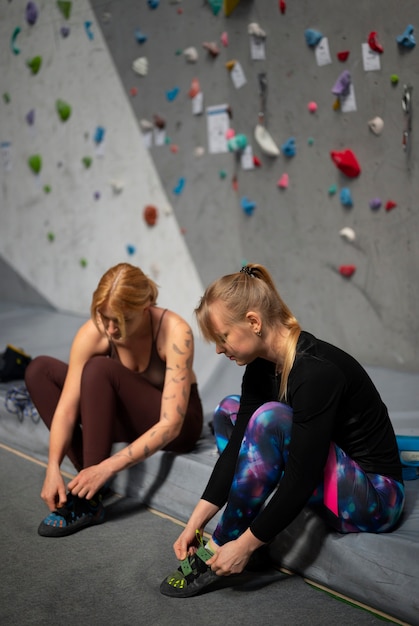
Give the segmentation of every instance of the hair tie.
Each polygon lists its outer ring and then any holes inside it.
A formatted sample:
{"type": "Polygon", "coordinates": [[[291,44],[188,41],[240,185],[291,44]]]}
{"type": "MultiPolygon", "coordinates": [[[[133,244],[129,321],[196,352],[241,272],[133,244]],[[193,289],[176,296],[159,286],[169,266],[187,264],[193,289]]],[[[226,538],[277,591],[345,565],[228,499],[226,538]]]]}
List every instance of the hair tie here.
{"type": "Polygon", "coordinates": [[[244,273],[248,275],[249,276],[254,277],[255,275],[253,269],[246,265],[241,268],[240,273],[244,273]]]}

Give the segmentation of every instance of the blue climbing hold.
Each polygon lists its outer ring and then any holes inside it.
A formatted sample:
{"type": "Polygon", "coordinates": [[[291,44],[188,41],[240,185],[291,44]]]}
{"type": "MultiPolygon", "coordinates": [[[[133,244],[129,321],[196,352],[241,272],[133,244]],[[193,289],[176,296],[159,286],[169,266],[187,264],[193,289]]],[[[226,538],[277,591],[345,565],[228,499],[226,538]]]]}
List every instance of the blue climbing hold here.
{"type": "Polygon", "coordinates": [[[307,29],[304,34],[307,45],[311,47],[315,47],[321,40],[323,37],[322,33],[316,30],[312,29],[307,29]]]}
{"type": "Polygon", "coordinates": [[[345,207],[350,208],[353,206],[353,202],[350,190],[347,188],[342,188],[340,194],[340,198],[341,204],[345,207]]]}
{"type": "Polygon", "coordinates": [[[295,156],[296,152],[296,145],[295,138],[291,136],[281,147],[282,154],[289,158],[295,156]]]}
{"type": "Polygon", "coordinates": [[[396,36],[396,40],[399,45],[409,49],[415,47],[416,41],[413,33],[415,28],[411,25],[408,25],[402,35],[396,36]]]}

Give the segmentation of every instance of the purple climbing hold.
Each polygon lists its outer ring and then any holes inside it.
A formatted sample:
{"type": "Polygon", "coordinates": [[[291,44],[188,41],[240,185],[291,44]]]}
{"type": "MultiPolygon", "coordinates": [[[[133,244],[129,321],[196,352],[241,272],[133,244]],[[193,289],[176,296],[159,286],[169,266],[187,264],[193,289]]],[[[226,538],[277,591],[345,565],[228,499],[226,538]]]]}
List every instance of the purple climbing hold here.
{"type": "Polygon", "coordinates": [[[38,16],[38,9],[35,3],[31,1],[27,3],[26,10],[26,20],[28,24],[32,26],[36,23],[38,16]]]}
{"type": "Polygon", "coordinates": [[[340,75],[334,85],[331,91],[335,95],[340,96],[344,96],[348,94],[350,89],[351,81],[351,75],[348,70],[344,70],[340,75]]]}

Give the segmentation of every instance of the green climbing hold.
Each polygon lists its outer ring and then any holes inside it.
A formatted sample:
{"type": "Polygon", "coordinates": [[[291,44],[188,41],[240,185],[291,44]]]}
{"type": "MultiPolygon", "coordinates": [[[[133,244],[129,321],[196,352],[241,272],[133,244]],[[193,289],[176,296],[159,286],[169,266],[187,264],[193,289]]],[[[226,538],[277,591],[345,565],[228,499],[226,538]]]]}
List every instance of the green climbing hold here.
{"type": "Polygon", "coordinates": [[[57,0],[57,6],[61,12],[64,17],[64,18],[68,20],[70,18],[72,6],[72,2],[71,1],[57,0]]]}
{"type": "Polygon", "coordinates": [[[58,114],[62,121],[67,121],[71,115],[72,109],[70,105],[64,101],[60,99],[59,98],[56,102],[56,109],[58,114]]]}
{"type": "Polygon", "coordinates": [[[397,85],[399,81],[399,78],[397,74],[392,74],[391,77],[391,82],[393,85],[397,85]]]}
{"type": "Polygon", "coordinates": [[[9,93],[5,92],[3,95],[3,99],[6,104],[9,104],[11,100],[9,93]]]}
{"type": "Polygon", "coordinates": [[[42,63],[42,57],[38,55],[27,61],[27,65],[31,70],[32,74],[35,75],[38,73],[41,67],[42,63]]]}
{"type": "Polygon", "coordinates": [[[44,185],[43,189],[44,193],[49,194],[51,191],[51,186],[49,185],[44,185]]]}
{"type": "Polygon", "coordinates": [[[86,169],[90,168],[90,167],[92,163],[92,158],[87,156],[85,157],[83,157],[82,162],[86,169]]]}
{"type": "Polygon", "coordinates": [[[55,239],[55,234],[53,232],[49,232],[48,231],[47,236],[48,241],[52,243],[55,239]]]}
{"type": "Polygon", "coordinates": [[[87,267],[87,263],[88,264],[86,259],[85,258],[81,258],[80,261],[80,266],[83,268],[87,267]]]}
{"type": "Polygon", "coordinates": [[[337,186],[334,184],[329,187],[328,192],[329,195],[335,195],[337,192],[337,186]]]}
{"type": "Polygon", "coordinates": [[[42,168],[42,157],[38,154],[37,154],[30,156],[28,159],[28,164],[30,168],[33,172],[35,174],[39,174],[42,168]]]}

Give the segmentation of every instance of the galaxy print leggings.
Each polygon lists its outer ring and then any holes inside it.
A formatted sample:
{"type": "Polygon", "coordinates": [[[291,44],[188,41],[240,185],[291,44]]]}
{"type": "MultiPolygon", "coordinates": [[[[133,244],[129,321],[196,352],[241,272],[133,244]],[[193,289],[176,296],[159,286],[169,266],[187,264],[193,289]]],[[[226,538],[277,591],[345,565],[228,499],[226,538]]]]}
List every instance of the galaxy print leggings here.
{"type": "MultiPolygon", "coordinates": [[[[279,482],[288,458],[288,450],[291,438],[292,410],[289,406],[276,402],[268,402],[260,407],[250,418],[241,447],[227,505],[213,535],[214,540],[219,546],[237,538],[247,529],[279,482]]],[[[357,463],[347,456],[344,451],[332,442],[324,473],[324,479],[315,491],[307,505],[315,509],[334,529],[341,533],[360,532],[382,533],[392,529],[400,517],[404,502],[404,486],[389,477],[364,472],[357,463]]],[[[232,394],[221,401],[215,410],[213,423],[218,451],[223,451],[233,430],[241,397],[232,394]]]]}

